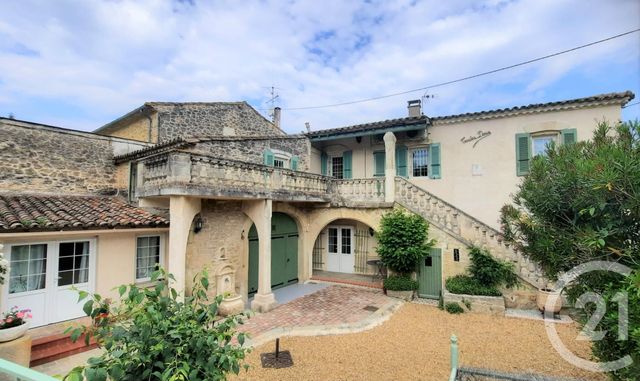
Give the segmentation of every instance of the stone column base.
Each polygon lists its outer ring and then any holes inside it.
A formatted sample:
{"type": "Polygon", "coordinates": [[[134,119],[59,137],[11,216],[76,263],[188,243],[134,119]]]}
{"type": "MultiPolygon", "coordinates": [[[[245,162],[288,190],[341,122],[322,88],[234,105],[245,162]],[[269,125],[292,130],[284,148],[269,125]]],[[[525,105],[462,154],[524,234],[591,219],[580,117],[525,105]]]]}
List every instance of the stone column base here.
{"type": "Polygon", "coordinates": [[[277,304],[274,294],[270,292],[271,293],[265,294],[256,294],[253,299],[251,303],[251,309],[260,312],[267,312],[273,309],[277,304]]]}
{"type": "Polygon", "coordinates": [[[244,310],[244,302],[241,296],[237,295],[223,299],[223,300],[220,304],[218,309],[218,313],[222,316],[227,316],[237,314],[244,310]]]}
{"type": "MultiPolygon", "coordinates": [[[[7,342],[0,343],[0,358],[13,362],[28,368],[29,366],[31,355],[31,345],[32,339],[27,333],[25,335],[17,339],[7,342]]],[[[4,374],[0,374],[0,381],[16,380],[14,377],[4,374]]]]}

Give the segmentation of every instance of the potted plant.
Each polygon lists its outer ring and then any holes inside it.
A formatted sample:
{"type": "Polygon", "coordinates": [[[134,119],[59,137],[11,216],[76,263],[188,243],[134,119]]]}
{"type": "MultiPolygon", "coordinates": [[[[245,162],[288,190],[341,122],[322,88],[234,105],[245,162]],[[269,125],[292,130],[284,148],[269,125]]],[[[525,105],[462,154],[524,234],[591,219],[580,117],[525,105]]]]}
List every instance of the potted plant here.
{"type": "Polygon", "coordinates": [[[536,303],[539,310],[542,314],[549,312],[555,315],[559,313],[562,307],[562,299],[559,291],[547,288],[537,290],[536,303]],[[548,298],[553,295],[555,296],[555,301],[552,306],[547,306],[547,302],[548,298]],[[551,307],[550,310],[546,308],[551,307]]]}
{"type": "Polygon", "coordinates": [[[396,275],[392,275],[384,280],[384,287],[387,291],[387,295],[393,297],[399,298],[404,300],[409,301],[413,299],[414,292],[418,289],[418,282],[406,276],[396,275]]]}
{"type": "Polygon", "coordinates": [[[32,318],[31,310],[27,309],[18,310],[18,306],[14,306],[7,312],[3,314],[3,317],[0,321],[0,342],[6,342],[14,340],[24,335],[29,328],[29,322],[26,320],[32,318]]]}

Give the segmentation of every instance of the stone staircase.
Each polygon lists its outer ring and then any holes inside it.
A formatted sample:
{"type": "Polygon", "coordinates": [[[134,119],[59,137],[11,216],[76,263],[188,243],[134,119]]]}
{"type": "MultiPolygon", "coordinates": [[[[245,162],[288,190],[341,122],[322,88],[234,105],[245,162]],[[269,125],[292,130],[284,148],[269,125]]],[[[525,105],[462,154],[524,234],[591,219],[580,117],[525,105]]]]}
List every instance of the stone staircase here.
{"type": "Polygon", "coordinates": [[[519,277],[533,288],[542,288],[546,286],[547,282],[537,265],[529,260],[505,242],[502,235],[496,230],[481,222],[434,195],[403,178],[395,177],[395,201],[402,206],[413,212],[422,216],[431,224],[449,234],[464,244],[478,246],[488,249],[494,257],[512,262],[519,277]]]}

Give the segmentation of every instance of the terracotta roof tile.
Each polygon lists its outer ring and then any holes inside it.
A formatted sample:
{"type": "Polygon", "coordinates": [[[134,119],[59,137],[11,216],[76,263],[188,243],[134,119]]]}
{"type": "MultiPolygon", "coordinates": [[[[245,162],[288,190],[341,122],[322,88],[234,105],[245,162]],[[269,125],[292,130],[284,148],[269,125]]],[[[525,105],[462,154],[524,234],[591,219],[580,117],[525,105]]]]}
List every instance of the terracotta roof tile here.
{"type": "Polygon", "coordinates": [[[19,231],[64,230],[120,228],[163,227],[169,226],[169,221],[161,216],[155,215],[143,209],[128,204],[120,198],[107,196],[65,196],[43,195],[13,194],[0,194],[0,232],[19,231]]]}

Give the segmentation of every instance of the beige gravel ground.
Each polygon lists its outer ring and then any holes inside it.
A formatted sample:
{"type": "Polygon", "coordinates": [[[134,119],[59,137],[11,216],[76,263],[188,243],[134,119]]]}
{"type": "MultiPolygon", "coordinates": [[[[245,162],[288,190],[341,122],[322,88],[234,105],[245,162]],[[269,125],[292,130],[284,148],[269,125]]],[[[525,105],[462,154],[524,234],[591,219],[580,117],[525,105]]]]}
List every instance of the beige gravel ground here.
{"type": "MultiPolygon", "coordinates": [[[[260,365],[260,353],[273,351],[273,341],[257,348],[248,356],[249,371],[241,373],[239,377],[230,377],[234,380],[447,380],[449,371],[449,338],[452,333],[458,335],[460,347],[460,361],[463,366],[483,367],[513,372],[533,372],[589,380],[607,380],[603,374],[596,374],[581,370],[564,361],[553,349],[547,338],[543,322],[539,321],[474,314],[451,315],[431,306],[412,304],[405,304],[391,319],[382,325],[366,332],[335,336],[295,337],[281,339],[281,350],[290,350],[295,364],[291,369],[263,369],[260,365]]],[[[577,325],[557,325],[558,331],[564,342],[578,356],[591,359],[589,342],[574,340],[578,332],[577,325]]]]}

